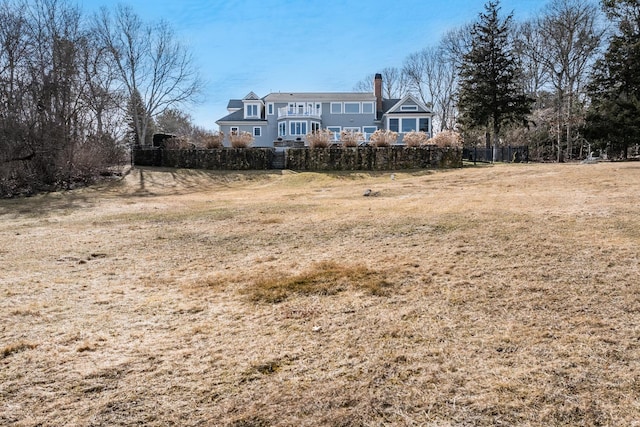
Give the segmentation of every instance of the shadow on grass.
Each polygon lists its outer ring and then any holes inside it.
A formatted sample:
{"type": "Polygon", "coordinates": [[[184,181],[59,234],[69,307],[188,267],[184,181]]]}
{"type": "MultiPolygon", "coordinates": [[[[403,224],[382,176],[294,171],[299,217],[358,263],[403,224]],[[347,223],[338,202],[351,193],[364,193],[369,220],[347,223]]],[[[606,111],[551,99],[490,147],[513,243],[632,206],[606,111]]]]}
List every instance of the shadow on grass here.
{"type": "Polygon", "coordinates": [[[6,215],[24,216],[34,218],[70,213],[76,209],[92,207],[100,198],[112,198],[126,200],[172,195],[182,195],[219,188],[228,188],[239,185],[263,182],[289,177],[297,177],[287,183],[291,185],[306,185],[318,179],[357,180],[402,175],[415,177],[428,175],[448,170],[414,169],[391,171],[342,171],[320,172],[303,172],[287,170],[218,171],[194,169],[182,169],[138,166],[127,170],[118,180],[103,181],[88,187],[42,194],[29,197],[0,200],[0,217],[6,215]]]}

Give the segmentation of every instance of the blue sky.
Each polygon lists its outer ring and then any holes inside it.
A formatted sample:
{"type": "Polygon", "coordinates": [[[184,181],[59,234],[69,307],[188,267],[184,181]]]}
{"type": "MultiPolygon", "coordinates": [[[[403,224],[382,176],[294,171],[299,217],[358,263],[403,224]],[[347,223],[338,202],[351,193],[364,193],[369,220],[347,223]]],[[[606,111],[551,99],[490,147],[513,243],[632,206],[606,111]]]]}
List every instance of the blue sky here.
{"type": "MultiPolygon", "coordinates": [[[[195,123],[209,129],[217,129],[216,120],[227,114],[226,107],[229,98],[241,98],[251,91],[261,96],[280,91],[299,92],[327,91],[332,92],[351,91],[356,83],[367,75],[390,66],[401,67],[405,57],[427,46],[435,45],[446,31],[476,20],[486,0],[368,0],[364,1],[336,0],[239,0],[235,1],[203,0],[129,0],[121,3],[128,5],[146,21],[166,20],[170,22],[178,37],[190,47],[206,83],[202,102],[188,111],[195,123]]],[[[538,0],[501,0],[502,13],[513,12],[516,20],[528,19],[540,11],[546,2],[538,0]]],[[[83,11],[90,14],[105,5],[109,7],[114,3],[104,0],[78,0],[83,11]]]]}

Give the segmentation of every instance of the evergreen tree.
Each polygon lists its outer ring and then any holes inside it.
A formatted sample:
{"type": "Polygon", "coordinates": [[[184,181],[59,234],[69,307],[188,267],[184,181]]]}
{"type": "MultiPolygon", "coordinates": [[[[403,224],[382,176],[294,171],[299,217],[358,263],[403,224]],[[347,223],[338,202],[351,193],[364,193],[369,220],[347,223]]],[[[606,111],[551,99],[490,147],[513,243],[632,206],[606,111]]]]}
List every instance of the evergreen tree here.
{"type": "Polygon", "coordinates": [[[133,146],[150,145],[152,137],[153,120],[148,113],[141,95],[138,90],[134,90],[129,102],[127,110],[128,128],[129,140],[133,146]]]}
{"type": "Polygon", "coordinates": [[[479,21],[472,26],[472,43],[470,51],[464,55],[460,70],[459,109],[461,113],[461,123],[468,128],[484,127],[486,132],[486,145],[490,147],[489,131],[493,137],[493,145],[498,145],[501,128],[506,124],[516,122],[526,123],[526,117],[530,113],[533,100],[526,96],[521,86],[520,71],[509,35],[512,23],[512,14],[503,20],[499,16],[499,1],[491,1],[485,5],[485,12],[479,15],[479,21]]]}
{"type": "Polygon", "coordinates": [[[604,144],[610,144],[612,149],[627,158],[629,143],[640,140],[640,6],[634,1],[622,1],[604,1],[605,10],[610,17],[618,21],[618,32],[610,39],[608,48],[604,55],[595,65],[588,88],[591,104],[586,119],[586,133],[588,137],[600,140],[604,144]]]}

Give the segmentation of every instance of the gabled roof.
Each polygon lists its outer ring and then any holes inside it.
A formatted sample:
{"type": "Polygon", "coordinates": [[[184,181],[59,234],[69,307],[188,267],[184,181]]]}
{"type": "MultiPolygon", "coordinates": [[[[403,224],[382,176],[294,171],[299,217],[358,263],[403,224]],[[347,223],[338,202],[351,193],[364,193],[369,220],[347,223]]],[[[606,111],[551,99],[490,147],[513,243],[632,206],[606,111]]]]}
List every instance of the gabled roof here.
{"type": "Polygon", "coordinates": [[[400,113],[405,114],[422,114],[427,113],[432,114],[429,108],[423,103],[411,94],[407,94],[401,99],[388,109],[384,109],[384,101],[383,104],[383,109],[386,114],[400,113]],[[401,107],[406,104],[415,105],[419,106],[417,111],[401,111],[401,107]]]}
{"type": "Polygon", "coordinates": [[[226,116],[216,121],[217,125],[222,122],[226,123],[233,122],[244,122],[247,124],[260,122],[264,122],[267,120],[255,117],[249,118],[244,118],[244,111],[241,107],[240,109],[232,112],[226,116]]]}
{"type": "Polygon", "coordinates": [[[400,100],[401,99],[387,99],[383,98],[382,101],[382,111],[377,111],[377,115],[376,120],[381,120],[383,115],[397,104],[400,100]]]}
{"type": "Polygon", "coordinates": [[[243,101],[252,100],[259,101],[261,100],[252,90],[250,93],[246,95],[243,99],[243,101]]]}
{"type": "Polygon", "coordinates": [[[232,99],[228,101],[227,110],[231,112],[232,112],[243,108],[243,104],[242,100],[236,99],[232,99]]]}
{"type": "Polygon", "coordinates": [[[244,120],[244,112],[241,108],[238,110],[234,111],[228,115],[216,121],[216,123],[220,122],[235,121],[239,121],[244,120]]]}

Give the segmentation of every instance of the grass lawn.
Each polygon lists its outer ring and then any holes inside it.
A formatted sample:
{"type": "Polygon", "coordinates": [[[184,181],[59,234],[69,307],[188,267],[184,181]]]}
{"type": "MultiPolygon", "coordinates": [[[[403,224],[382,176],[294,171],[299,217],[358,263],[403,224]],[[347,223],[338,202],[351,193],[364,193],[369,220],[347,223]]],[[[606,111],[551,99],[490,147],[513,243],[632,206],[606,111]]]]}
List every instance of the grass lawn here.
{"type": "Polygon", "coordinates": [[[0,426],[111,426],[115,425],[188,426],[343,426],[636,425],[640,419],[640,163],[494,165],[451,170],[374,173],[217,172],[136,168],[120,181],[73,191],[0,202],[0,426]]]}

